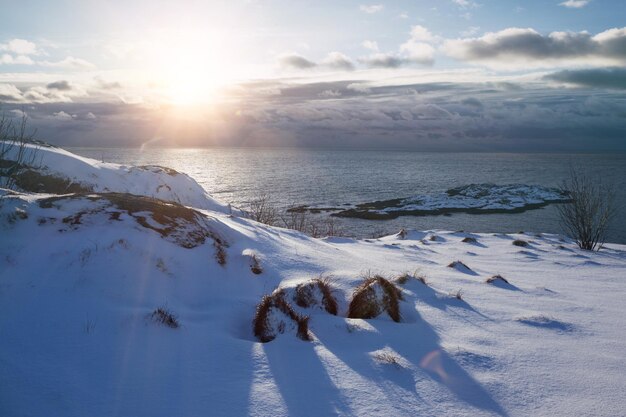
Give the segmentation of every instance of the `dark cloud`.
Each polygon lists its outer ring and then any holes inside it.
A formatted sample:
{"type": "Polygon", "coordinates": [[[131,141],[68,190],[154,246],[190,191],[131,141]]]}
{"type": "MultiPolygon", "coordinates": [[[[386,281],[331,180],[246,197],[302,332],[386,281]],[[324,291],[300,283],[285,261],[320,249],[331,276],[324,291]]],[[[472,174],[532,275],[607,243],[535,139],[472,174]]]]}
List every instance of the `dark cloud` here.
{"type": "MultiPolygon", "coordinates": [[[[45,103],[29,105],[29,119],[38,130],[41,139],[65,146],[137,146],[157,136],[162,138],[162,146],[275,146],[395,149],[478,151],[558,151],[626,151],[626,97],[620,92],[579,89],[555,89],[535,83],[529,85],[519,84],[517,89],[496,89],[492,83],[409,83],[388,85],[354,79],[329,82],[292,83],[287,80],[259,81],[240,85],[238,100],[220,102],[215,111],[178,120],[164,109],[148,105],[116,103],[45,103]],[[280,93],[267,95],[258,92],[274,89],[280,93]]],[[[21,104],[4,105],[7,111],[20,108],[21,104]]]]}
{"type": "Polygon", "coordinates": [[[279,63],[281,67],[291,69],[310,69],[316,67],[317,65],[316,63],[311,61],[300,55],[296,54],[286,54],[288,55],[283,55],[279,57],[279,63]]]}
{"type": "Polygon", "coordinates": [[[510,64],[510,60],[529,61],[527,64],[542,62],[552,62],[587,59],[587,64],[594,65],[605,61],[626,62],[626,28],[608,30],[594,36],[587,32],[555,32],[544,35],[532,29],[509,28],[499,32],[487,34],[479,38],[449,40],[444,43],[443,49],[448,55],[461,60],[473,62],[499,63],[503,65],[510,64]]]}
{"type": "Polygon", "coordinates": [[[395,55],[391,54],[373,54],[373,55],[359,59],[359,61],[371,68],[398,68],[410,62],[407,59],[399,57],[395,55]]]}
{"type": "Polygon", "coordinates": [[[52,90],[67,91],[72,90],[72,86],[70,84],[67,80],[60,80],[47,84],[47,88],[52,90]]]}
{"type": "Polygon", "coordinates": [[[349,71],[354,70],[354,65],[352,61],[345,55],[339,52],[330,52],[324,60],[322,64],[332,69],[342,70],[349,71]]]}
{"type": "Polygon", "coordinates": [[[602,68],[598,69],[566,70],[547,75],[545,79],[562,83],[590,87],[620,89],[626,89],[626,68],[602,68]]]}

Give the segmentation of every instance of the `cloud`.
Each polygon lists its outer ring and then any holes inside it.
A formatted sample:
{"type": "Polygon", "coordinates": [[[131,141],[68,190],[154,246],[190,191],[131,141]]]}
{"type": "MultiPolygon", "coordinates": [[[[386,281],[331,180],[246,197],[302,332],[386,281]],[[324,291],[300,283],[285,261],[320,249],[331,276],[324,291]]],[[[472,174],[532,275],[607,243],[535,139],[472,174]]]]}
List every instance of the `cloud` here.
{"type": "Polygon", "coordinates": [[[327,56],[322,62],[323,65],[333,69],[344,70],[350,71],[354,69],[354,65],[350,59],[350,58],[343,54],[339,52],[330,52],[327,56]]]}
{"type": "Polygon", "coordinates": [[[585,6],[590,3],[590,0],[568,0],[558,4],[561,6],[569,8],[581,8],[585,6]]]}
{"type": "Polygon", "coordinates": [[[279,64],[282,68],[291,69],[310,69],[316,67],[317,65],[316,63],[309,60],[298,54],[293,53],[291,54],[284,54],[278,57],[279,64]]]}
{"type": "Polygon", "coordinates": [[[362,42],[362,45],[363,47],[372,51],[378,51],[379,49],[378,45],[376,41],[366,40],[362,42]]]}
{"type": "Polygon", "coordinates": [[[452,2],[462,8],[478,7],[478,4],[472,1],[468,0],[452,0],[452,2]]]}
{"type": "Polygon", "coordinates": [[[60,61],[53,62],[47,61],[40,62],[39,64],[46,67],[59,68],[77,70],[86,70],[95,69],[95,65],[83,59],[69,56],[64,59],[60,61]]]}
{"type": "Polygon", "coordinates": [[[599,88],[622,89],[626,89],[626,68],[601,68],[599,69],[566,70],[547,75],[544,79],[561,83],[570,84],[581,86],[599,88]]]}
{"type": "Polygon", "coordinates": [[[324,67],[335,70],[350,71],[355,69],[354,64],[349,57],[340,52],[334,51],[328,54],[319,64],[295,53],[280,55],[278,58],[279,66],[285,69],[307,70],[315,68],[324,67]]]}
{"type": "Polygon", "coordinates": [[[371,68],[397,68],[402,66],[407,63],[406,59],[399,57],[394,54],[386,53],[377,53],[371,55],[367,57],[360,58],[359,61],[364,64],[371,68]]]}
{"type": "MultiPolygon", "coordinates": [[[[410,37],[405,43],[401,44],[397,53],[390,52],[386,53],[381,53],[377,52],[361,59],[359,61],[371,68],[397,68],[403,66],[412,64],[425,65],[432,65],[434,62],[435,49],[430,43],[439,40],[428,29],[420,25],[412,26],[410,37]]],[[[378,51],[378,45],[369,43],[371,41],[367,41],[367,45],[364,41],[364,46],[368,46],[373,50],[378,51]],[[375,45],[376,49],[372,49],[375,45]]]]}
{"type": "Polygon", "coordinates": [[[384,6],[380,4],[374,4],[372,5],[360,5],[359,8],[362,12],[370,14],[377,13],[383,10],[384,6]]]}
{"type": "Polygon", "coordinates": [[[6,43],[0,43],[0,51],[5,51],[19,55],[33,55],[38,54],[37,48],[35,44],[29,41],[21,39],[13,39],[6,43]]]}
{"type": "Polygon", "coordinates": [[[67,121],[68,120],[72,120],[73,118],[73,116],[69,114],[64,111],[61,111],[53,113],[53,118],[59,120],[67,121]]]}
{"type": "Polygon", "coordinates": [[[15,56],[8,54],[2,54],[0,57],[0,64],[13,65],[33,65],[34,61],[30,57],[23,55],[19,55],[15,56]]]}
{"type": "Polygon", "coordinates": [[[24,101],[21,90],[19,90],[16,86],[9,84],[0,84],[0,102],[18,103],[24,101]]]}
{"type": "Polygon", "coordinates": [[[98,88],[105,90],[114,90],[121,89],[123,85],[119,82],[115,81],[108,81],[98,76],[93,78],[98,88]]]}
{"type": "Polygon", "coordinates": [[[60,80],[47,84],[46,87],[47,88],[51,90],[67,91],[72,90],[72,86],[70,84],[67,80],[60,80]]]}
{"type": "Polygon", "coordinates": [[[599,66],[626,64],[626,28],[612,29],[605,31],[594,36],[587,32],[553,32],[547,35],[543,35],[530,28],[508,28],[496,33],[488,33],[481,37],[451,40],[445,42],[442,49],[451,57],[464,61],[483,64],[495,68],[512,68],[547,67],[577,64],[599,66]]]}
{"type": "Polygon", "coordinates": [[[335,98],[340,97],[342,96],[341,92],[340,92],[336,90],[326,90],[318,94],[320,96],[318,97],[327,98],[335,98]]]}

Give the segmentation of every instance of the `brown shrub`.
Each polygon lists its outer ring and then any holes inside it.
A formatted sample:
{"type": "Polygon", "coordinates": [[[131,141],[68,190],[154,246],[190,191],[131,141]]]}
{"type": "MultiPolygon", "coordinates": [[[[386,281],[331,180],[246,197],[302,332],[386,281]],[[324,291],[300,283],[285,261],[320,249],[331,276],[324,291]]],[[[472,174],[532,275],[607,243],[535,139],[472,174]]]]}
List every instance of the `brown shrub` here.
{"type": "Polygon", "coordinates": [[[471,268],[470,268],[465,264],[461,261],[454,261],[447,265],[447,267],[452,268],[464,268],[471,271],[471,268]]]}
{"type": "Polygon", "coordinates": [[[461,241],[464,243],[477,243],[477,240],[475,238],[471,237],[466,237],[461,241]]]}
{"type": "Polygon", "coordinates": [[[388,280],[378,275],[364,279],[363,283],[356,288],[349,306],[348,318],[355,318],[368,319],[377,317],[382,311],[386,311],[395,322],[401,321],[399,302],[402,298],[401,291],[392,283],[388,280]],[[376,289],[377,285],[382,291],[382,300],[378,300],[376,289]]]}
{"type": "Polygon", "coordinates": [[[294,296],[294,300],[298,306],[306,308],[316,305],[318,303],[314,296],[314,292],[316,288],[320,291],[322,297],[321,301],[322,305],[327,312],[333,315],[337,315],[338,311],[338,304],[336,299],[333,294],[333,290],[331,282],[329,278],[317,278],[306,283],[302,283],[296,286],[294,296]]]}
{"type": "Polygon", "coordinates": [[[297,314],[291,306],[285,299],[283,290],[277,290],[271,295],[264,296],[258,305],[256,311],[253,321],[253,330],[254,334],[263,344],[274,340],[278,333],[284,333],[286,323],[280,322],[275,330],[269,320],[271,311],[274,309],[281,312],[296,324],[297,328],[297,337],[303,340],[307,341],[311,340],[308,330],[308,323],[309,317],[297,314]]]}
{"type": "Polygon", "coordinates": [[[499,274],[491,277],[486,280],[486,283],[493,283],[499,280],[503,281],[504,283],[509,284],[509,281],[500,275],[499,274]]]}

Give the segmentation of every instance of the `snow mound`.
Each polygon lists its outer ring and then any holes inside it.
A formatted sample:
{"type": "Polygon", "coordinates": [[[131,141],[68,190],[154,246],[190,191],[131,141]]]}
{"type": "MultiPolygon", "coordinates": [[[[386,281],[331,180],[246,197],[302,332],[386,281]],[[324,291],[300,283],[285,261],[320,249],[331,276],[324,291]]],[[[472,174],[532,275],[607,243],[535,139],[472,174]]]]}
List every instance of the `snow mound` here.
{"type": "MultiPolygon", "coordinates": [[[[25,191],[54,193],[58,194],[78,192],[119,193],[126,193],[169,201],[197,208],[227,213],[229,209],[227,205],[214,199],[194,180],[187,175],[168,168],[157,166],[129,166],[103,162],[79,156],[65,150],[50,146],[29,145],[27,147],[27,154],[35,153],[35,167],[25,167],[16,184],[25,191]]],[[[16,150],[5,155],[7,159],[14,160],[16,156],[16,150]]]]}

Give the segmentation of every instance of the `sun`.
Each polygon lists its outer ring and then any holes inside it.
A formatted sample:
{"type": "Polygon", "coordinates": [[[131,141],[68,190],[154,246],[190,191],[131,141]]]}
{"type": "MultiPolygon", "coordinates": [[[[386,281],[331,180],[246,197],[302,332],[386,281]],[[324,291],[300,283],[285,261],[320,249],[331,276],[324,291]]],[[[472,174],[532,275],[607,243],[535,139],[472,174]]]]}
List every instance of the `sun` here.
{"type": "Polygon", "coordinates": [[[164,98],[173,105],[190,105],[208,103],[214,101],[220,89],[230,82],[233,77],[231,52],[224,47],[224,40],[228,38],[226,33],[196,30],[192,31],[178,31],[164,42],[162,46],[157,70],[160,75],[164,98]]]}

